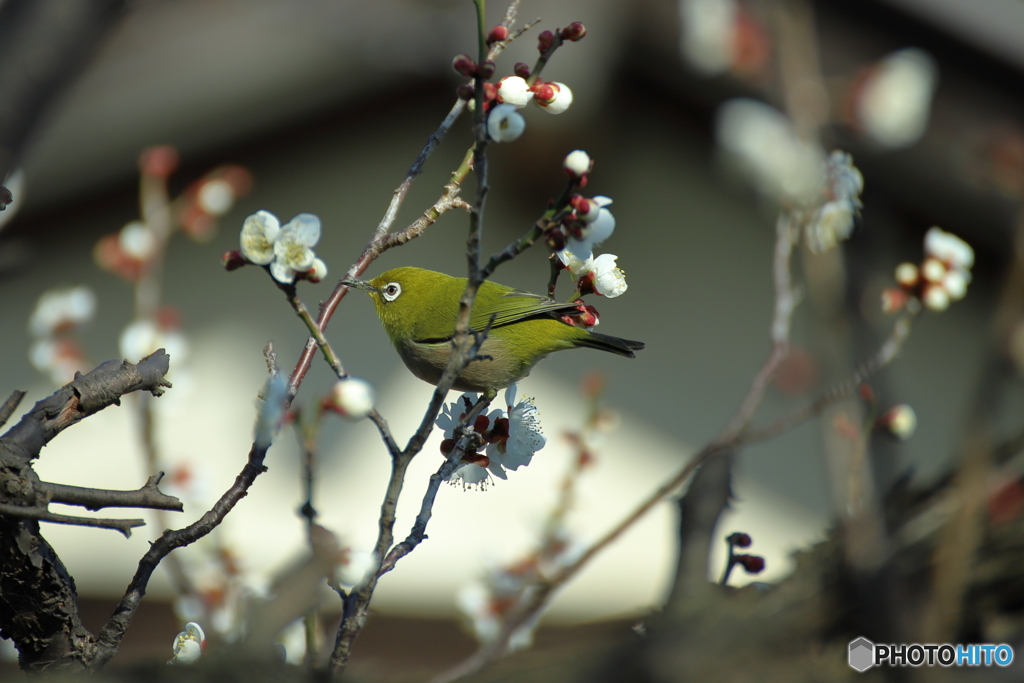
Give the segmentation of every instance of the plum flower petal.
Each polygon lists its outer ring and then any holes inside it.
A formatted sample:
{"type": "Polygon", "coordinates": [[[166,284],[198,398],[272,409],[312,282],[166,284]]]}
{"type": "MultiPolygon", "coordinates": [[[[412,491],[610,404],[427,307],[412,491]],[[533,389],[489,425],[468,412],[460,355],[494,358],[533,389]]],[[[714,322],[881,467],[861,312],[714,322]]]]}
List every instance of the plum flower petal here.
{"type": "Polygon", "coordinates": [[[610,298],[618,297],[627,290],[624,271],[616,266],[617,255],[603,254],[594,259],[591,269],[594,280],[594,288],[598,294],[610,298]]]}
{"type": "Polygon", "coordinates": [[[487,119],[487,129],[489,137],[496,142],[510,142],[519,138],[525,130],[525,120],[514,104],[500,104],[492,108],[487,119]]]}
{"type": "Polygon", "coordinates": [[[518,108],[526,106],[533,98],[533,94],[530,87],[524,79],[518,76],[509,76],[499,80],[498,87],[497,96],[500,102],[511,104],[518,108]]]}
{"type": "Polygon", "coordinates": [[[305,272],[313,266],[316,256],[312,248],[320,239],[320,221],[315,215],[301,212],[282,228],[273,246],[274,252],[274,260],[271,266],[272,275],[280,282],[287,284],[294,282],[295,272],[305,272]]]}
{"type": "Polygon", "coordinates": [[[275,215],[267,211],[261,210],[247,217],[244,221],[240,239],[241,251],[244,257],[251,262],[258,265],[266,265],[271,263],[275,257],[274,245],[281,231],[280,222],[275,215]]]}
{"type": "Polygon", "coordinates": [[[172,645],[173,657],[167,664],[190,664],[200,659],[205,643],[205,635],[202,628],[196,622],[189,622],[183,631],[176,636],[172,645]]]}

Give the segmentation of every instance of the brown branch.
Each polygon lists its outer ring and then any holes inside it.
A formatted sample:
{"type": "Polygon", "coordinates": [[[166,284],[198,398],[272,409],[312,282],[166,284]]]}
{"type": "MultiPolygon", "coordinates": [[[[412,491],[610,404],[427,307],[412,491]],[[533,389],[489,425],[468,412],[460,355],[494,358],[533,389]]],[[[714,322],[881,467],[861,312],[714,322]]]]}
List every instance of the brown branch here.
{"type": "Polygon", "coordinates": [[[202,517],[185,528],[164,531],[140,560],[137,570],[127,590],[111,616],[98,634],[96,641],[96,651],[89,664],[89,669],[95,671],[103,667],[117,651],[122,638],[144,595],[153,572],[163,559],[174,550],[191,544],[211,533],[246,494],[257,477],[265,471],[264,462],[267,449],[259,449],[254,445],[250,451],[248,461],[232,485],[202,517]]]}
{"type": "Polygon", "coordinates": [[[161,472],[150,477],[142,488],[134,490],[113,490],[79,487],[41,481],[35,485],[36,490],[44,495],[50,502],[81,506],[93,511],[108,507],[122,507],[145,508],[164,510],[183,511],[183,506],[179,499],[162,493],[157,486],[165,473],[161,472]]]}
{"type": "Polygon", "coordinates": [[[164,388],[172,386],[164,378],[169,366],[169,358],[162,348],[134,365],[126,361],[108,360],[84,376],[77,372],[75,379],[50,396],[38,402],[19,422],[0,438],[0,463],[25,465],[38,456],[41,448],[69,426],[111,405],[119,405],[121,396],[136,391],[148,391],[157,396],[162,394],[164,388]]]}
{"type": "Polygon", "coordinates": [[[14,390],[11,395],[0,407],[0,426],[3,426],[10,418],[26,394],[24,391],[14,390]]]}
{"type": "Polygon", "coordinates": [[[0,514],[21,519],[29,519],[61,524],[103,528],[119,530],[127,539],[131,534],[131,528],[142,526],[146,523],[141,519],[121,519],[93,518],[63,515],[50,512],[45,508],[35,507],[26,507],[5,503],[0,503],[0,514]]]}

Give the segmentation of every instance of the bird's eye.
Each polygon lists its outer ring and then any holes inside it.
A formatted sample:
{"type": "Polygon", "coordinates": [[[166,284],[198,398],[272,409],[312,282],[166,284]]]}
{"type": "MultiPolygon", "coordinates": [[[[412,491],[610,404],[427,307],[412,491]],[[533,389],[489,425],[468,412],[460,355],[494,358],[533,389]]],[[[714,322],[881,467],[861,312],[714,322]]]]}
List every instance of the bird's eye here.
{"type": "Polygon", "coordinates": [[[402,291],[400,284],[394,282],[389,283],[383,288],[382,293],[385,300],[389,302],[393,301],[399,297],[402,291]]]}

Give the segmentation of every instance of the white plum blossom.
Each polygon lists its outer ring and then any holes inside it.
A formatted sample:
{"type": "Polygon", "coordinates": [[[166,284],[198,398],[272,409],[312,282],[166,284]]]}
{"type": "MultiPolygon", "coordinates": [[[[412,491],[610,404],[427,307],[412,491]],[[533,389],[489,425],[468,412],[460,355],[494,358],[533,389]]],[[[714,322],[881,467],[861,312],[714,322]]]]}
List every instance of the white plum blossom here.
{"type": "Polygon", "coordinates": [[[567,155],[563,162],[563,168],[572,178],[581,178],[590,171],[592,165],[592,161],[588,153],[583,150],[574,150],[567,155]]]}
{"type": "MultiPolygon", "coordinates": [[[[536,407],[532,399],[524,399],[513,405],[516,393],[516,385],[512,384],[505,392],[505,399],[509,412],[497,408],[484,418],[477,418],[476,431],[488,444],[484,455],[469,453],[463,456],[463,462],[448,479],[452,482],[461,481],[464,487],[482,485],[492,475],[500,479],[507,479],[506,469],[514,470],[529,464],[535,452],[543,448],[547,441],[541,432],[536,407]],[[482,420],[486,420],[486,427],[481,428],[482,420]]],[[[444,405],[434,424],[442,429],[446,440],[453,440],[456,426],[461,418],[477,400],[477,393],[465,393],[457,401],[444,405]]]]}
{"type": "Polygon", "coordinates": [[[932,97],[937,80],[937,68],[934,60],[928,53],[916,48],[907,48],[891,54],[878,63],[861,87],[856,103],[857,118],[864,131],[877,142],[885,147],[896,148],[906,147],[918,141],[926,130],[930,114],[932,97]]]}
{"type": "Polygon", "coordinates": [[[879,420],[879,424],[887,429],[896,437],[900,440],[906,440],[910,438],[916,430],[917,422],[917,418],[916,413],[910,404],[898,404],[885,413],[879,420]]]}
{"type": "Polygon", "coordinates": [[[333,388],[331,398],[332,404],[341,415],[354,421],[366,417],[373,409],[375,398],[375,393],[372,385],[364,380],[350,377],[336,382],[333,388]]]}
{"type": "Polygon", "coordinates": [[[716,128],[718,141],[722,148],[736,160],[750,176],[759,191],[779,201],[805,206],[815,206],[821,196],[823,181],[821,170],[826,161],[824,151],[815,143],[802,140],[789,119],[779,111],[759,101],[745,98],[737,98],[725,102],[719,109],[716,128]]]}
{"type": "Polygon", "coordinates": [[[974,251],[968,244],[958,237],[933,226],[926,234],[925,239],[925,251],[930,255],[948,264],[953,267],[968,270],[974,265],[974,251]]]}
{"type": "Polygon", "coordinates": [[[202,628],[196,622],[189,622],[183,631],[176,636],[172,644],[173,655],[167,664],[192,664],[201,657],[205,643],[205,635],[202,628]]]}
{"type": "Polygon", "coordinates": [[[487,131],[491,139],[496,142],[510,142],[519,138],[525,130],[525,120],[514,104],[500,104],[493,107],[487,117],[487,131]]]}
{"type": "Polygon", "coordinates": [[[611,254],[603,254],[595,258],[580,259],[575,253],[567,248],[557,253],[558,257],[569,270],[574,282],[589,278],[596,293],[609,298],[614,298],[624,293],[628,288],[623,271],[616,266],[617,255],[611,254]]]}
{"type": "Polygon", "coordinates": [[[560,114],[567,110],[571,105],[573,101],[573,94],[570,88],[563,83],[553,82],[547,83],[554,89],[554,98],[546,102],[540,100],[535,97],[533,101],[545,111],[551,114],[560,114]]]}
{"type": "Polygon", "coordinates": [[[518,108],[524,107],[532,100],[534,95],[526,81],[522,78],[518,76],[509,76],[501,79],[498,83],[497,96],[500,103],[505,103],[513,105],[518,108]]]}
{"type": "Polygon", "coordinates": [[[307,213],[300,213],[282,228],[273,245],[275,258],[270,265],[271,274],[278,282],[289,284],[293,282],[297,273],[306,272],[313,266],[316,256],[312,248],[319,241],[321,229],[320,222],[317,216],[307,213]]]}
{"type": "Polygon", "coordinates": [[[546,439],[541,430],[537,408],[532,398],[524,398],[516,404],[517,384],[512,384],[506,390],[504,397],[508,408],[509,432],[507,440],[488,446],[487,455],[493,464],[496,459],[505,468],[515,471],[521,466],[529,465],[534,454],[546,446],[546,439]]]}
{"type": "Polygon", "coordinates": [[[96,309],[96,296],[89,287],[81,285],[73,288],[49,290],[41,295],[29,320],[29,329],[35,337],[49,336],[62,329],[81,325],[92,318],[96,309]]]}
{"type": "Polygon", "coordinates": [[[260,210],[245,219],[241,233],[240,242],[242,255],[249,261],[257,265],[268,265],[275,259],[274,244],[281,231],[279,219],[273,214],[264,210],[260,210]]]}

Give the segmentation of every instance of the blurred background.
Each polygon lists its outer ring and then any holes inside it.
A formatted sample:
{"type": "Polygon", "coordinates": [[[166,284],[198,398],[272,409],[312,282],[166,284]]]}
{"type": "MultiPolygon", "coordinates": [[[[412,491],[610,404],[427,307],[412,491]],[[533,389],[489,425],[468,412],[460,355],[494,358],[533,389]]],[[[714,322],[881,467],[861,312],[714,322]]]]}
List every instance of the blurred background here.
{"type": "MultiPolygon", "coordinates": [[[[947,473],[973,418],[988,416],[998,440],[1021,430],[1024,334],[1018,273],[1024,167],[1022,5],[1012,0],[522,1],[519,18],[543,22],[500,56],[498,75],[536,57],[536,32],[582,21],[589,34],[557,51],[543,76],[571,86],[575,103],[559,117],[528,107],[526,134],[514,143],[493,146],[483,253],[497,251],[527,230],[563,188],[562,158],[584,148],[596,162],[586,191],[611,197],[618,228],[602,250],[617,254],[630,288],[621,298],[600,301],[601,332],[647,342],[635,361],[585,352],[552,356],[520,384],[520,392],[535,397],[548,443],[531,465],[481,491],[443,487],[425,543],[382,580],[352,667],[368,675],[441,669],[472,650],[472,639],[458,630],[458,591],[530,550],[574,456],[565,432],[582,429],[586,406],[579,387],[589,372],[602,375],[612,426],[595,447],[597,462],[583,474],[569,525],[572,543],[584,547],[620,519],[723,428],[770,350],[771,264],[777,206],[724,156],[715,130],[723,101],[755,97],[810,125],[824,150],[846,149],[864,176],[863,211],[841,252],[797,254],[803,297],[793,325],[794,348],[755,423],[764,423],[804,404],[877,350],[893,323],[877,302],[899,262],[921,260],[924,233],[935,224],[971,243],[977,256],[967,297],[940,313],[923,314],[895,363],[870,381],[882,409],[901,402],[914,406],[919,427],[911,439],[873,442],[872,457],[882,487],[905,474],[924,484],[947,473]],[[397,639],[410,644],[397,660],[390,648],[397,639]]],[[[60,374],[121,356],[136,306],[132,283],[105,268],[99,242],[140,218],[138,162],[144,148],[171,144],[181,159],[168,184],[175,197],[225,163],[242,166],[248,191],[210,226],[170,239],[162,279],[159,342],[170,348],[174,388],[152,405],[160,460],[186,510],[137,530],[130,540],[105,530],[49,526],[43,531],[75,577],[90,627],[105,620],[161,523],[183,527],[207,509],[240,471],[251,443],[256,396],[267,376],[262,348],[272,340],[283,369],[290,370],[306,340],[304,329],[267,277],[254,267],[226,273],[218,258],[237,244],[243,218],[263,208],[286,220],[303,211],[319,215],[324,232],[316,251],[330,269],[324,282],[298,288],[311,310],[358,256],[419,150],[456,100],[452,56],[474,50],[472,5],[447,1],[139,0],[84,18],[57,1],[39,2],[39,18],[10,0],[0,6],[0,36],[37,29],[35,49],[9,38],[0,69],[26,77],[67,68],[41,95],[9,79],[3,122],[14,196],[0,226],[0,396],[27,389],[24,409],[53,391],[60,374]],[[94,292],[95,314],[73,332],[73,351],[42,350],[29,321],[44,291],[81,286],[94,292]],[[37,112],[23,130],[8,123],[24,110],[37,112]],[[68,58],[69,34],[85,46],[68,58]]],[[[835,511],[825,448],[844,406],[738,455],[734,504],[716,535],[745,531],[768,567],[756,580],[777,581],[791,569],[790,553],[822,539],[835,511]]],[[[206,592],[228,590],[219,572],[231,565],[230,590],[261,590],[306,548],[298,442],[286,428],[269,454],[268,471],[209,541],[179,552],[183,566],[206,592]]],[[[552,630],[588,623],[587,637],[621,638],[664,600],[675,566],[675,505],[665,501],[558,595],[543,624],[552,630]]],[[[319,437],[320,470],[314,501],[322,522],[358,555],[372,546],[389,463],[372,423],[326,422],[319,437]]],[[[46,448],[35,469],[47,481],[108,488],[137,488],[150,473],[141,445],[137,405],[127,402],[76,425],[46,448]]],[[[327,331],[347,370],[377,387],[379,408],[402,443],[421,418],[431,390],[402,367],[365,296],[348,296],[327,331]]],[[[165,657],[183,612],[162,566],[116,663],[165,657]]],[[[453,210],[412,243],[384,254],[366,275],[405,264],[463,275],[466,218],[453,210]]],[[[394,224],[403,228],[434,202],[471,142],[465,116],[427,163],[394,224]]],[[[400,507],[397,534],[407,534],[430,473],[441,463],[436,439],[413,464],[400,507]]],[[[538,292],[548,283],[546,253],[537,248],[497,271],[496,282],[538,292]]],[[[330,390],[332,374],[317,358],[296,402],[309,408],[330,390]]],[[[717,540],[711,575],[719,575],[725,544],[717,540]]],[[[489,21],[498,23],[504,8],[492,2],[489,21]]]]}

